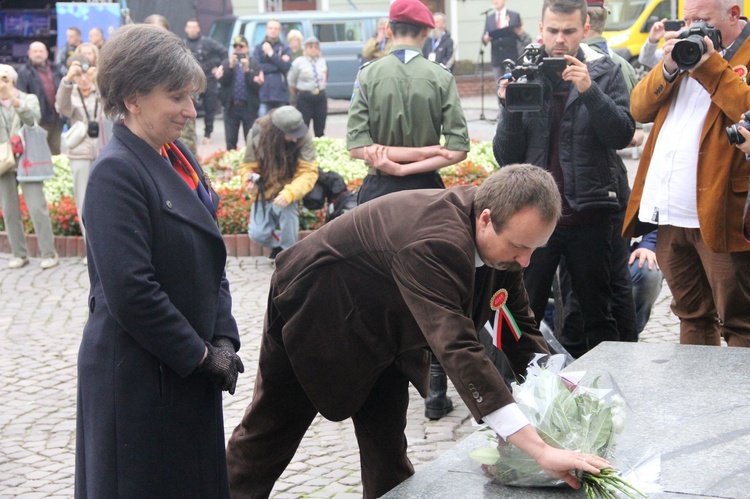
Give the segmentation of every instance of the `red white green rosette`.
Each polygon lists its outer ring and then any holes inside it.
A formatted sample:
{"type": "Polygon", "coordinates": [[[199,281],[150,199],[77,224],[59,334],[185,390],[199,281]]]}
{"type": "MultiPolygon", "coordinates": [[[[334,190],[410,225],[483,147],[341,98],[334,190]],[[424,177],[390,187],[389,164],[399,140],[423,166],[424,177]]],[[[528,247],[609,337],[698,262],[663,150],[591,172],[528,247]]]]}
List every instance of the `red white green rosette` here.
{"type": "Polygon", "coordinates": [[[522,332],[515,319],[507,306],[508,296],[508,291],[503,288],[493,294],[490,303],[490,308],[496,312],[493,325],[493,343],[498,349],[502,348],[501,341],[503,323],[507,324],[516,340],[519,342],[522,332]]]}

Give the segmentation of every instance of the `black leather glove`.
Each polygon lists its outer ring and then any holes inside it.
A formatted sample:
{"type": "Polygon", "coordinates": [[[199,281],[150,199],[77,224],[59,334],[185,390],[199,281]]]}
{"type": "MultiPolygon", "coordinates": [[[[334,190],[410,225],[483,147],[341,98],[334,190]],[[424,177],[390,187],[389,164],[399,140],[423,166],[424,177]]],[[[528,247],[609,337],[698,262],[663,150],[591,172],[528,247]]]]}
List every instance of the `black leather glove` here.
{"type": "Polygon", "coordinates": [[[244,366],[241,360],[234,351],[234,347],[229,339],[221,339],[215,340],[216,346],[206,342],[208,353],[202,367],[205,372],[213,378],[223,391],[228,391],[232,395],[234,394],[238,377],[238,373],[244,373],[244,366]]]}

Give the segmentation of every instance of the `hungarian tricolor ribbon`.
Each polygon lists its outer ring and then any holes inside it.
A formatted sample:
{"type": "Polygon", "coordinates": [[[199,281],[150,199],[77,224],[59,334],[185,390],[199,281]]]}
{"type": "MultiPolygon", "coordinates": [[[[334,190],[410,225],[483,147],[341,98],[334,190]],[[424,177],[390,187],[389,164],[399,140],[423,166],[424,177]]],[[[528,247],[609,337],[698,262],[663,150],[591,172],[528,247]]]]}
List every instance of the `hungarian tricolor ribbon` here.
{"type": "Polygon", "coordinates": [[[502,348],[501,344],[502,330],[503,323],[507,324],[516,340],[519,342],[522,332],[515,319],[507,306],[508,294],[507,289],[500,289],[492,296],[490,304],[492,310],[496,311],[493,327],[493,345],[500,349],[502,348]]]}

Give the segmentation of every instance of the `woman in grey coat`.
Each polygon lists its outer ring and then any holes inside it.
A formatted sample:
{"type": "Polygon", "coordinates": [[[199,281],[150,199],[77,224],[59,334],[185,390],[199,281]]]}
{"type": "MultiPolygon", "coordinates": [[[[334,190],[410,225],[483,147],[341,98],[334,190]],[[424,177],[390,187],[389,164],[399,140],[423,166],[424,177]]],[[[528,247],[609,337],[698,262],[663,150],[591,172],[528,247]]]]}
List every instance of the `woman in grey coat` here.
{"type": "Polygon", "coordinates": [[[205,87],[205,74],[178,36],[154,26],[137,24],[119,27],[101,51],[97,80],[106,115],[117,118],[111,139],[92,166],[83,214],[87,232],[87,255],[91,289],[88,302],[89,318],[84,330],[78,360],[78,383],[75,497],[176,498],[192,497],[229,498],[224,441],[222,391],[234,392],[239,372],[245,370],[236,352],[240,343],[236,323],[231,313],[231,299],[225,274],[226,250],[214,216],[219,201],[189,150],[178,140],[187,120],[197,116],[190,96],[205,87]]]}
{"type": "MultiPolygon", "coordinates": [[[[8,142],[13,135],[18,135],[24,125],[33,126],[41,117],[40,104],[36,95],[22,92],[15,87],[18,75],[12,66],[0,64],[0,143],[8,142]]],[[[9,269],[19,269],[29,264],[29,255],[22,223],[16,166],[0,175],[0,196],[3,219],[13,255],[8,264],[9,269]]],[[[25,181],[21,188],[37,236],[42,258],[40,265],[42,269],[48,269],[58,265],[48,207],[44,194],[42,181],[25,181]]]]}

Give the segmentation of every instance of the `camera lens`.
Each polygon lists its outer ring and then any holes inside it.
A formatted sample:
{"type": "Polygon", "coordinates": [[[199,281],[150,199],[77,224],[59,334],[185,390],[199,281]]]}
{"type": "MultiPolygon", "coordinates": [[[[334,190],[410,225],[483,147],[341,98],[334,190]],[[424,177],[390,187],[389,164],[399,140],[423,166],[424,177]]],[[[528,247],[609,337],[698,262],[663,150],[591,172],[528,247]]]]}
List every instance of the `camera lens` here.
{"type": "Polygon", "coordinates": [[[674,46],[671,55],[679,69],[687,70],[691,69],[697,65],[703,55],[706,51],[706,47],[703,38],[699,35],[690,35],[687,39],[678,41],[674,46]]]}
{"type": "Polygon", "coordinates": [[[739,124],[735,124],[726,128],[727,135],[729,144],[732,145],[737,144],[741,144],[745,142],[745,138],[739,131],[739,127],[746,128],[739,124]]]}

